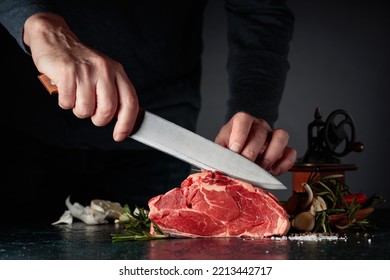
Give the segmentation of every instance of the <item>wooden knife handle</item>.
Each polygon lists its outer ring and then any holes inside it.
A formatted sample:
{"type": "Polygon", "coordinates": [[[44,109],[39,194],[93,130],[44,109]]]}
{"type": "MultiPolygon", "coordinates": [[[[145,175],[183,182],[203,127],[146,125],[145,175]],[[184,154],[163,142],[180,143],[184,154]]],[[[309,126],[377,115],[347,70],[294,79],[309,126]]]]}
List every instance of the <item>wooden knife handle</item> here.
{"type": "Polygon", "coordinates": [[[40,74],[39,76],[38,74],[38,78],[50,94],[57,94],[58,92],[57,86],[44,74],[40,74]]]}
{"type": "MultiPolygon", "coordinates": [[[[46,89],[51,95],[54,94],[58,94],[58,90],[56,85],[51,81],[49,77],[48,78],[45,74],[42,74],[38,75],[38,79],[39,79],[46,89]]],[[[137,132],[141,125],[145,114],[145,110],[143,108],[139,107],[139,109],[135,123],[132,130],[130,134],[131,135],[135,134],[137,132]]]]}

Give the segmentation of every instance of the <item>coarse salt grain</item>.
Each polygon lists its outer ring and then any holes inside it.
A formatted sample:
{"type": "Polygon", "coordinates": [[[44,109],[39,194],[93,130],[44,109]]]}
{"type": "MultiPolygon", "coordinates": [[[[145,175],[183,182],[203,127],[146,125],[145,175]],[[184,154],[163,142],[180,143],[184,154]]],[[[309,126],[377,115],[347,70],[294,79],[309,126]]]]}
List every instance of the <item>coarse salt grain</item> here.
{"type": "Polygon", "coordinates": [[[293,241],[315,241],[315,242],[327,240],[325,241],[335,241],[340,240],[347,241],[347,236],[341,237],[337,235],[329,234],[309,233],[305,233],[303,234],[294,234],[289,236],[277,237],[273,237],[270,239],[277,240],[288,240],[286,239],[293,241]]]}

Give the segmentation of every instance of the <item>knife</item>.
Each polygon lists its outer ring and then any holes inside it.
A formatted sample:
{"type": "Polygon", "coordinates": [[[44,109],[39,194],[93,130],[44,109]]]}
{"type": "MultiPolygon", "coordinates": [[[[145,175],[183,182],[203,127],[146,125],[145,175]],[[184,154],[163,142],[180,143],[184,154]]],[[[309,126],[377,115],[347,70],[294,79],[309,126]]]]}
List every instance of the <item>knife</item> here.
{"type": "MultiPolygon", "coordinates": [[[[258,165],[241,155],[215,143],[193,132],[140,108],[135,125],[129,137],[133,139],[170,155],[186,162],[198,168],[206,170],[218,171],[228,176],[248,182],[258,187],[273,190],[288,189],[283,184],[272,175],[258,165]]],[[[57,88],[46,75],[42,74],[38,77],[50,94],[57,93],[57,88]]]]}

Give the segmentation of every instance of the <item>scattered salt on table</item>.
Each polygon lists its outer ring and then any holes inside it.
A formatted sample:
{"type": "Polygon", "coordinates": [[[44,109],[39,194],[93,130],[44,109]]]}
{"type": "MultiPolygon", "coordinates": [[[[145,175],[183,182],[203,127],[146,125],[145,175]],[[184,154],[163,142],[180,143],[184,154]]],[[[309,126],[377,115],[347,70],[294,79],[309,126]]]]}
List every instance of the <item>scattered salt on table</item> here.
{"type": "Polygon", "coordinates": [[[340,237],[339,235],[320,233],[305,233],[301,234],[293,234],[289,236],[277,237],[271,237],[271,239],[276,240],[281,240],[302,241],[317,241],[315,242],[322,241],[334,241],[341,240],[346,241],[348,237],[344,236],[340,237]]]}

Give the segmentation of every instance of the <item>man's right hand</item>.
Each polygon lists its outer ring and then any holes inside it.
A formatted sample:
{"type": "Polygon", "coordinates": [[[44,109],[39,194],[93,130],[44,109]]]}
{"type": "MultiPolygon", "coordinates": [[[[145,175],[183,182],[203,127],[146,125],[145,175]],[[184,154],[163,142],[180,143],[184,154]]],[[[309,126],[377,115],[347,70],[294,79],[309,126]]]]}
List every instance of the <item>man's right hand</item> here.
{"type": "Polygon", "coordinates": [[[116,115],[117,119],[113,133],[114,140],[120,142],[127,138],[133,127],[139,109],[138,100],[134,86],[127,76],[122,65],[116,61],[83,44],[71,30],[64,19],[59,15],[47,13],[39,13],[28,18],[24,26],[24,42],[30,49],[33,60],[39,72],[44,74],[54,82],[58,89],[58,105],[64,109],[71,109],[77,117],[82,119],[90,117],[94,125],[99,126],[107,125],[116,115]]]}

